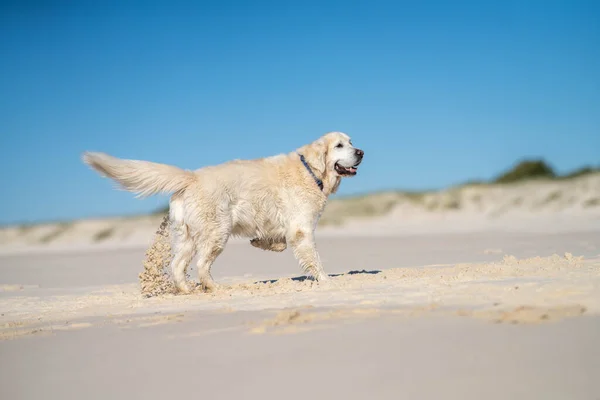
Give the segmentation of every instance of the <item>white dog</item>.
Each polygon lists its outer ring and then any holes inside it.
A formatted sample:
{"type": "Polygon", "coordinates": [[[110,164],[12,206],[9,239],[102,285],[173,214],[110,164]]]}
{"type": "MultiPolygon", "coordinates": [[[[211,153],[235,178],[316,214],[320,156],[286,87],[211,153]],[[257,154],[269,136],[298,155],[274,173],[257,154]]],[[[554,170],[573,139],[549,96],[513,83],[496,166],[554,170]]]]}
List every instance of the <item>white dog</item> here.
{"type": "Polygon", "coordinates": [[[191,171],[167,165],[144,161],[119,159],[103,153],[86,152],[83,156],[84,162],[106,177],[113,179],[124,189],[145,197],[160,193],[173,194],[170,200],[171,239],[174,256],[171,263],[174,282],[178,290],[185,293],[190,291],[185,279],[186,268],[198,252],[200,257],[197,263],[200,284],[205,292],[217,289],[211,274],[211,266],[223,250],[231,235],[250,238],[252,246],[273,251],[283,251],[289,242],[302,269],[320,282],[330,279],[323,269],[315,244],[314,232],[329,195],[336,192],[342,177],[354,176],[365,152],[354,147],[348,135],[340,132],[331,132],[293,152],[254,160],[236,160],[191,171]]]}

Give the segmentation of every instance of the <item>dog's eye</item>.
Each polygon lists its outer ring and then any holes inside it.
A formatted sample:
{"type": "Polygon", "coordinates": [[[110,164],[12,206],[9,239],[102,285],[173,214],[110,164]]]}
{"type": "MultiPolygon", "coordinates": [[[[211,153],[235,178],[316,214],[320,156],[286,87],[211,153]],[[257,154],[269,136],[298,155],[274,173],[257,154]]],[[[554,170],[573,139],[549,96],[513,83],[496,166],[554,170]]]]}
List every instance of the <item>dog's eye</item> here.
{"type": "Polygon", "coordinates": [[[343,144],[342,143],[338,143],[336,146],[336,148],[342,148],[343,146],[343,144]]]}

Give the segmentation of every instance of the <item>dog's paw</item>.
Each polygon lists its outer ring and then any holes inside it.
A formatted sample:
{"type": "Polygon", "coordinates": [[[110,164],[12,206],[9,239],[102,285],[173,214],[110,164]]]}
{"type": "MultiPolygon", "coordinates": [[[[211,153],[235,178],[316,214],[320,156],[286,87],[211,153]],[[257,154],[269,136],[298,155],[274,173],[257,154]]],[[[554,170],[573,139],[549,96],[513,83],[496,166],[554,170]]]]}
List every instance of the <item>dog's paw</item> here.
{"type": "Polygon", "coordinates": [[[270,251],[281,252],[287,249],[287,244],[284,242],[275,242],[270,245],[270,251]]]}
{"type": "Polygon", "coordinates": [[[192,291],[187,283],[179,283],[175,285],[176,293],[176,294],[181,295],[186,295],[191,293],[192,291]]]}
{"type": "Polygon", "coordinates": [[[269,251],[280,252],[284,251],[287,247],[286,241],[273,241],[265,239],[260,239],[256,238],[250,240],[251,245],[255,247],[260,249],[269,251]]]}
{"type": "Polygon", "coordinates": [[[200,285],[201,290],[206,293],[213,293],[218,291],[221,287],[221,285],[217,284],[214,280],[210,279],[212,280],[203,280],[200,285]]]}

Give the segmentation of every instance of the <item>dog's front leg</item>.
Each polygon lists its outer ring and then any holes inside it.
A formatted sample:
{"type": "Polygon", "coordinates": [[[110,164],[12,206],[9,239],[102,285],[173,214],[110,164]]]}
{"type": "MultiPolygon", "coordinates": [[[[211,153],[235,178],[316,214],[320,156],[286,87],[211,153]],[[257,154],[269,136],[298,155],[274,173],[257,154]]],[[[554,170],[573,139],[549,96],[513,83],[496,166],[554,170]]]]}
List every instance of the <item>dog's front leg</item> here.
{"type": "Polygon", "coordinates": [[[301,267],[304,272],[313,276],[318,281],[322,282],[329,281],[329,276],[325,273],[317,250],[313,232],[305,229],[292,229],[288,235],[287,242],[291,245],[295,257],[298,261],[301,267]]]}

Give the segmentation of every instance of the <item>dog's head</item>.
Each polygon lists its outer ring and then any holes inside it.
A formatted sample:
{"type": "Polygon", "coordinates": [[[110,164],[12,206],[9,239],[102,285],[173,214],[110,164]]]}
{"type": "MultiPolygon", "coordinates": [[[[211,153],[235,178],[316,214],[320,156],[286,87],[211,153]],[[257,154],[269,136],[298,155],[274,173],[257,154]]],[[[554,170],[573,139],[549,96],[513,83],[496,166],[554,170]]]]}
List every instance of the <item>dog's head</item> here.
{"type": "Polygon", "coordinates": [[[364,151],[353,146],[352,142],[349,136],[342,132],[331,132],[326,134],[314,142],[304,147],[301,151],[312,168],[316,169],[322,176],[350,177],[357,175],[357,169],[362,160],[364,155],[364,151]]]}

